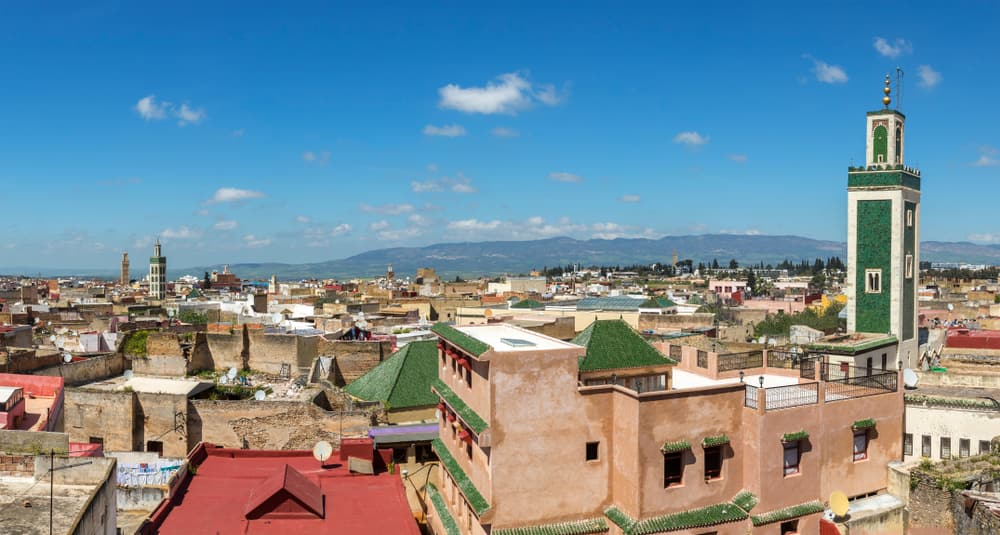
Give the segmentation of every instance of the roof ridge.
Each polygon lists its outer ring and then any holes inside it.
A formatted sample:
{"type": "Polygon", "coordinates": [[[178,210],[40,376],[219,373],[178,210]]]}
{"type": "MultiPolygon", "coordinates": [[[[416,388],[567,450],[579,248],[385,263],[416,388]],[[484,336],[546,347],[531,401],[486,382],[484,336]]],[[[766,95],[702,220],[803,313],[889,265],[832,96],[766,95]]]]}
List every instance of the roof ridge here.
{"type": "Polygon", "coordinates": [[[401,361],[395,372],[393,379],[385,400],[388,403],[400,382],[400,378],[405,368],[407,359],[409,358],[411,347],[409,343],[403,347],[397,350],[397,352],[401,361]]]}

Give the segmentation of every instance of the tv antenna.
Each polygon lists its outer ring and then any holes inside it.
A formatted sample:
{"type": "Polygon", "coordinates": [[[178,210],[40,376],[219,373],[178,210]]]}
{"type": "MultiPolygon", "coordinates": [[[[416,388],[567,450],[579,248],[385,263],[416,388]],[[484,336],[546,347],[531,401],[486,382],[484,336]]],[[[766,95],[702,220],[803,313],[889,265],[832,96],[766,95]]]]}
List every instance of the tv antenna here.
{"type": "Polygon", "coordinates": [[[896,70],[896,110],[901,112],[901,104],[903,93],[903,82],[904,72],[901,68],[897,66],[895,70],[896,70]]]}

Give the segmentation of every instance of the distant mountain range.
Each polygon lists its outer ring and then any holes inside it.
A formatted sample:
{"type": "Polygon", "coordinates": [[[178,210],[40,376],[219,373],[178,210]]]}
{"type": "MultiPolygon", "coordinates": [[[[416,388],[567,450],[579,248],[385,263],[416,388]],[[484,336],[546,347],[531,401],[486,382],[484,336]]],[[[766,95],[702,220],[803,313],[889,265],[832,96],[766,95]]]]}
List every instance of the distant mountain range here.
{"type": "MultiPolygon", "coordinates": [[[[786,259],[795,262],[837,256],[846,262],[846,243],[818,240],[796,236],[710,234],[646,239],[580,240],[564,237],[537,240],[447,243],[418,247],[402,247],[373,250],[342,259],[315,263],[292,264],[282,263],[252,263],[230,264],[231,271],[243,279],[265,279],[274,274],[281,279],[366,277],[384,274],[389,263],[399,276],[413,276],[419,267],[432,267],[443,277],[514,273],[525,273],[532,269],[578,264],[585,265],[624,265],[670,262],[675,249],[679,258],[708,263],[715,259],[724,265],[734,258],[742,265],[761,263],[776,264],[786,259]]],[[[931,242],[922,242],[921,260],[939,262],[962,262],[1000,265],[1000,245],[978,245],[967,242],[931,242]]],[[[54,275],[74,274],[115,277],[116,271],[0,267],[0,272],[54,275]]],[[[222,270],[223,264],[169,269],[170,277],[186,274],[201,276],[205,271],[222,270]]],[[[136,274],[143,272],[145,267],[133,265],[136,274]]]]}

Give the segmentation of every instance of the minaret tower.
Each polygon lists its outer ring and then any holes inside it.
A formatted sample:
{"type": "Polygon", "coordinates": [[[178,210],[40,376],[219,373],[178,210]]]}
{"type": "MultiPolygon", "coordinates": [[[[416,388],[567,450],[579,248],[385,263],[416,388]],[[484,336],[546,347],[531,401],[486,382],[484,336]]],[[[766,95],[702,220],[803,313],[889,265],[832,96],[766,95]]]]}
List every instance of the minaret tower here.
{"type": "Polygon", "coordinates": [[[120,278],[119,284],[124,287],[129,285],[129,270],[130,264],[127,252],[123,252],[121,261],[120,278]]]}
{"type": "Polygon", "coordinates": [[[918,359],[916,288],[919,268],[920,172],[905,165],[905,117],[898,109],[890,109],[891,97],[890,77],[886,75],[882,109],[866,113],[866,162],[864,167],[850,167],[848,175],[848,332],[891,334],[899,340],[898,359],[907,367],[914,367],[918,359]]]}
{"type": "Polygon", "coordinates": [[[166,296],[166,258],[162,255],[161,246],[157,238],[154,247],[154,254],[150,259],[149,290],[149,298],[163,300],[166,296]]]}

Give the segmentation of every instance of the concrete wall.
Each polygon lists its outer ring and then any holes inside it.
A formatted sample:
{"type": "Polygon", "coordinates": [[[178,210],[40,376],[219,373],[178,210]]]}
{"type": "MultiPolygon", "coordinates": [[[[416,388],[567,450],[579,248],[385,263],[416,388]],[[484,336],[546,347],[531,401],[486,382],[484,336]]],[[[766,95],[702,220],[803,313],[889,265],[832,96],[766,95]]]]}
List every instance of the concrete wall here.
{"type": "Polygon", "coordinates": [[[694,328],[713,326],[714,314],[706,313],[696,313],[689,315],[645,314],[640,314],[638,317],[637,329],[641,331],[651,330],[660,331],[677,331],[694,328]]]}
{"type": "Polygon", "coordinates": [[[64,453],[68,452],[69,435],[65,433],[37,431],[3,430],[0,433],[0,451],[9,453],[24,452],[38,453],[53,450],[58,453],[64,453]]]}
{"type": "Polygon", "coordinates": [[[8,346],[9,353],[0,358],[0,369],[4,373],[29,373],[35,370],[56,365],[61,362],[61,356],[58,351],[53,351],[34,349],[18,349],[13,346],[8,346]]]}
{"type": "Polygon", "coordinates": [[[126,360],[122,354],[117,353],[88,358],[84,360],[61,364],[32,372],[35,375],[63,377],[67,386],[76,386],[101,380],[111,377],[121,375],[126,368],[126,360]]]}
{"type": "Polygon", "coordinates": [[[5,453],[0,455],[0,477],[33,477],[35,468],[35,454],[15,454],[5,453]]]}
{"type": "Polygon", "coordinates": [[[369,371],[387,358],[392,352],[391,342],[385,341],[379,342],[357,341],[330,341],[319,338],[318,351],[320,355],[333,355],[335,359],[334,377],[336,386],[342,386],[352,382],[369,371]]]}
{"type": "Polygon", "coordinates": [[[137,375],[146,375],[172,377],[183,377],[187,375],[188,369],[188,363],[183,356],[165,355],[151,355],[141,358],[133,358],[131,361],[131,368],[137,375]]]}
{"type": "MultiPolygon", "coordinates": [[[[995,436],[1000,435],[1000,410],[990,407],[964,407],[935,405],[931,403],[922,403],[908,402],[905,409],[906,433],[912,435],[913,453],[904,457],[905,462],[922,457],[922,436],[931,436],[931,458],[937,460],[941,459],[940,439],[947,436],[951,441],[951,457],[960,457],[960,440],[965,439],[970,441],[969,455],[974,456],[980,454],[979,441],[990,442],[995,436]]],[[[914,394],[920,394],[918,389],[914,394]]]]}
{"type": "Polygon", "coordinates": [[[137,410],[134,392],[115,392],[97,391],[75,388],[67,388],[64,406],[64,426],[70,441],[88,443],[93,438],[103,439],[104,451],[131,451],[140,443],[141,435],[137,436],[134,430],[137,410]]]}
{"type": "MultiPolygon", "coordinates": [[[[207,345],[208,355],[207,361],[205,369],[227,369],[233,366],[239,370],[244,368],[244,339],[242,331],[238,330],[234,334],[222,333],[212,333],[198,334],[198,339],[204,338],[207,345]]],[[[196,350],[200,348],[196,344],[196,350]]]]}
{"type": "Polygon", "coordinates": [[[137,408],[137,417],[135,421],[135,433],[138,442],[134,449],[138,451],[151,451],[150,440],[162,443],[163,455],[167,457],[184,457],[197,442],[189,443],[187,427],[188,415],[188,403],[185,395],[177,394],[162,394],[136,393],[137,408]]]}

